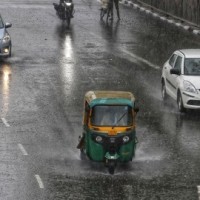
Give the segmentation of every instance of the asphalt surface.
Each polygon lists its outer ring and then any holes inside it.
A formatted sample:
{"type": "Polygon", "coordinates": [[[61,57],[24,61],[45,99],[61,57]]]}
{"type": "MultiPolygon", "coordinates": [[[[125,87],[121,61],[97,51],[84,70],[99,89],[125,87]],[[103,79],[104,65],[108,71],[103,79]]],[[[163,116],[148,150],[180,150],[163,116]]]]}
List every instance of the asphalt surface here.
{"type": "Polygon", "coordinates": [[[0,200],[47,200],[83,200],[98,199],[111,200],[131,199],[146,200],[198,200],[198,192],[197,188],[200,184],[200,158],[199,111],[191,111],[186,114],[179,114],[175,101],[169,100],[166,105],[162,103],[160,79],[162,65],[174,50],[184,48],[200,48],[200,37],[148,15],[124,6],[120,6],[121,20],[117,21],[116,14],[113,23],[107,23],[99,20],[99,2],[90,0],[81,1],[75,0],[75,8],[76,12],[69,29],[57,17],[52,4],[53,0],[30,1],[26,0],[14,1],[1,0],[0,12],[6,22],[11,22],[13,26],[8,30],[12,38],[13,50],[11,58],[0,60],[0,107],[1,111],[0,130],[0,200]],[[137,147],[135,159],[130,164],[117,166],[115,175],[110,176],[104,165],[81,159],[77,149],[78,137],[82,132],[83,95],[89,90],[124,90],[133,92],[137,98],[140,109],[137,118],[137,135],[139,142],[137,147]]]}

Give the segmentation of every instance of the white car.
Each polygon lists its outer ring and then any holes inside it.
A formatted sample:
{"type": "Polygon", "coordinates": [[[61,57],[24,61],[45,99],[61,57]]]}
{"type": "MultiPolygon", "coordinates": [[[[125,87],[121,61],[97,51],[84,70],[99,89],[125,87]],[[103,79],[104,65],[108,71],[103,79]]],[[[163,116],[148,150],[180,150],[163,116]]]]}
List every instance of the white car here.
{"type": "Polygon", "coordinates": [[[200,49],[181,49],[183,50],[178,50],[174,52],[171,56],[165,63],[162,70],[161,85],[162,83],[162,96],[163,100],[166,100],[168,96],[172,97],[173,99],[177,101],[179,112],[183,112],[187,109],[200,109],[200,49]]]}

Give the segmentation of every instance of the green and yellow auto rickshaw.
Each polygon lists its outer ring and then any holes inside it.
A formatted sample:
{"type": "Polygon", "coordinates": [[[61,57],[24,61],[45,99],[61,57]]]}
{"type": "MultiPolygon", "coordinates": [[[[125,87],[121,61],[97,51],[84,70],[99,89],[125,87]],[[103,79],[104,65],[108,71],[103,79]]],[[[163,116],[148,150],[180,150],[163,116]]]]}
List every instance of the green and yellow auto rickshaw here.
{"type": "Polygon", "coordinates": [[[83,128],[83,133],[79,139],[79,143],[77,147],[80,151],[88,156],[91,160],[99,162],[105,162],[106,165],[110,174],[114,174],[114,172],[117,162],[125,162],[132,161],[135,154],[136,145],[137,141],[135,129],[135,116],[139,110],[135,104],[135,99],[134,95],[130,92],[120,91],[89,91],[85,94],[84,105],[83,128]]]}

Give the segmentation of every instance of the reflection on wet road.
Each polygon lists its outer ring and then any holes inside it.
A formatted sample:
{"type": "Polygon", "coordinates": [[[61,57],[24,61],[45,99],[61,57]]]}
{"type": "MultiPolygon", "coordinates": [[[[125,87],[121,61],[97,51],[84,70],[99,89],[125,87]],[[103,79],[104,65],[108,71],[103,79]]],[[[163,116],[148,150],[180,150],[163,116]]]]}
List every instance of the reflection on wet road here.
{"type": "Polygon", "coordinates": [[[61,52],[62,58],[60,59],[61,73],[61,78],[64,82],[65,80],[65,86],[67,86],[68,87],[63,90],[67,91],[68,96],[69,95],[73,95],[70,88],[72,88],[75,80],[73,79],[75,78],[74,75],[74,61],[73,43],[70,32],[69,34],[66,34],[65,37],[62,42],[63,42],[63,48],[61,52]]]}
{"type": "Polygon", "coordinates": [[[0,74],[1,90],[1,95],[2,93],[1,98],[2,98],[1,101],[2,102],[1,105],[1,116],[2,118],[6,117],[7,111],[8,113],[9,105],[9,90],[10,86],[11,72],[11,68],[10,66],[6,64],[2,64],[0,70],[0,74]]]}

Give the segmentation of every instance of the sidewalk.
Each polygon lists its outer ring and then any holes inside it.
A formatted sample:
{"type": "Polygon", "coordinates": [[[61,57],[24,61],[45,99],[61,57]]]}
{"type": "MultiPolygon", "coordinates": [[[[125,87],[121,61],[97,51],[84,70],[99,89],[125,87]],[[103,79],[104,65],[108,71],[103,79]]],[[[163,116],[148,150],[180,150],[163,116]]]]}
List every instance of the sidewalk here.
{"type": "Polygon", "coordinates": [[[197,35],[200,35],[200,27],[197,25],[190,22],[186,20],[175,16],[171,14],[165,12],[161,10],[151,6],[144,3],[132,0],[121,0],[120,3],[126,6],[128,6],[134,9],[136,9],[140,11],[153,16],[154,17],[158,18],[163,21],[165,21],[171,24],[173,24],[178,27],[182,28],[185,30],[197,35]]]}

